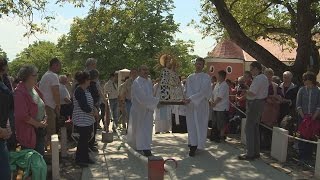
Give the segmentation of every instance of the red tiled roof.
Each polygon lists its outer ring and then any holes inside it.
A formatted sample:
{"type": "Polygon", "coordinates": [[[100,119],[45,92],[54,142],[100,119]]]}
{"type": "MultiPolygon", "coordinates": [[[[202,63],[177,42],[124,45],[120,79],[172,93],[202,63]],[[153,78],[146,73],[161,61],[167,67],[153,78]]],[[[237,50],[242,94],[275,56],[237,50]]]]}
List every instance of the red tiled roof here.
{"type": "MultiPolygon", "coordinates": [[[[212,51],[208,53],[208,57],[221,58],[227,58],[242,59],[246,61],[255,61],[255,59],[243,50],[240,47],[230,40],[224,40],[217,44],[217,45],[212,51]]],[[[296,51],[295,47],[294,49],[288,47],[284,45],[280,45],[271,41],[266,40],[262,39],[255,41],[262,46],[276,57],[281,61],[293,61],[296,57],[296,51]]]]}
{"type": "Polygon", "coordinates": [[[208,57],[222,58],[231,59],[240,59],[244,60],[244,55],[243,51],[240,47],[230,40],[224,40],[217,44],[217,45],[212,51],[208,53],[208,57]]]}
{"type": "MultiPolygon", "coordinates": [[[[291,48],[287,46],[278,44],[269,40],[259,39],[260,40],[255,41],[267,50],[281,61],[294,61],[296,57],[296,48],[291,48]]],[[[255,61],[255,59],[247,53],[244,51],[243,51],[245,59],[245,61],[255,61]]]]}

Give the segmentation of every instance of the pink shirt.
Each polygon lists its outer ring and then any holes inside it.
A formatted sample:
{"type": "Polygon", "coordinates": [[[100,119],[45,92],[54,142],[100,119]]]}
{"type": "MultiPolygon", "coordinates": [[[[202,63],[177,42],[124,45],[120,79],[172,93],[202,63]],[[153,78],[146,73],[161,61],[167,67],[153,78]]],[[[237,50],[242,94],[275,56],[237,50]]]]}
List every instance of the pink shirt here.
{"type": "MultiPolygon", "coordinates": [[[[38,111],[38,107],[29,93],[24,83],[20,82],[15,90],[14,95],[14,112],[15,120],[16,136],[18,141],[21,145],[25,147],[34,149],[36,144],[36,135],[35,130],[33,126],[26,122],[31,119],[29,118],[34,118],[35,120],[38,111]]],[[[42,95],[36,86],[34,87],[39,96],[43,99],[42,95]]]]}

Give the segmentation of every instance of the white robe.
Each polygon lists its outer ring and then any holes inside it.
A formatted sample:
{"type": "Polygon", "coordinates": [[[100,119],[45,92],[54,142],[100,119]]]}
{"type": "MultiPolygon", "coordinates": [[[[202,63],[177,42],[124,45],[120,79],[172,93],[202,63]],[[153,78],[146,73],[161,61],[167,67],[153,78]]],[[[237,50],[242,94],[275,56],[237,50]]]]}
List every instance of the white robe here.
{"type": "Polygon", "coordinates": [[[211,90],[212,92],[210,77],[207,73],[195,73],[190,75],[187,79],[186,84],[186,98],[190,98],[191,102],[187,106],[186,116],[188,132],[188,143],[192,146],[196,146],[200,149],[204,149],[207,135],[208,124],[209,114],[209,105],[208,101],[211,97],[211,90]]]}
{"type": "MultiPolygon", "coordinates": [[[[154,111],[155,128],[155,132],[167,132],[171,130],[171,107],[168,105],[164,105],[166,106],[161,106],[160,108],[156,108],[154,111]],[[161,112],[161,116],[160,114],[161,112]]],[[[155,97],[161,98],[160,97],[160,89],[159,84],[155,84],[153,88],[155,97]]]]}
{"type": "MultiPolygon", "coordinates": [[[[180,124],[179,117],[180,116],[186,116],[186,106],[184,105],[173,105],[172,110],[172,114],[175,114],[175,119],[172,120],[174,120],[176,125],[179,125],[180,124]]],[[[186,91],[185,88],[185,87],[182,83],[181,85],[182,87],[184,92],[186,91]]]]}
{"type": "Polygon", "coordinates": [[[151,150],[152,137],[153,123],[153,114],[154,110],[159,102],[159,99],[153,96],[153,88],[151,80],[143,78],[139,76],[139,77],[135,79],[132,85],[131,94],[132,107],[131,107],[129,124],[128,127],[128,132],[127,136],[128,144],[133,148],[137,150],[151,150]]]}

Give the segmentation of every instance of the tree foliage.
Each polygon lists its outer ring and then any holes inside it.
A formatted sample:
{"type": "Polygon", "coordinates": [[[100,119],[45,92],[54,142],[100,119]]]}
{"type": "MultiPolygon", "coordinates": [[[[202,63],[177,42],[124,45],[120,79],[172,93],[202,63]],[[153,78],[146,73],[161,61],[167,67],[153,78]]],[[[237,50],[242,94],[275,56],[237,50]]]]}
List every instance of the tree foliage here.
{"type": "MultiPolygon", "coordinates": [[[[190,42],[174,41],[173,34],[178,31],[178,24],[175,23],[171,12],[174,7],[172,0],[157,0],[143,1],[127,0],[119,3],[90,10],[88,16],[82,19],[76,18],[73,23],[68,34],[60,38],[58,46],[65,56],[65,63],[72,68],[73,71],[83,69],[85,60],[90,57],[98,58],[98,67],[103,77],[112,72],[124,68],[131,68],[143,64],[153,67],[158,63],[155,59],[156,54],[165,49],[169,48],[179,52],[183,61],[190,61],[193,56],[188,56],[188,52],[194,44],[190,42]]],[[[152,74],[155,75],[157,73],[152,68],[152,74]]],[[[183,64],[188,65],[188,63],[183,64]]]]}
{"type": "Polygon", "coordinates": [[[254,1],[248,0],[202,0],[201,22],[198,26],[206,36],[211,35],[221,38],[226,36],[236,42],[242,48],[259,61],[275,70],[280,69],[277,74],[286,69],[294,70],[298,76],[309,68],[317,73],[319,69],[318,64],[319,59],[318,48],[320,28],[320,5],[319,1],[313,0],[258,0],[254,1]],[[282,45],[286,45],[290,47],[298,47],[296,61],[293,67],[288,67],[283,64],[268,52],[257,44],[249,40],[255,41],[259,38],[263,38],[272,40],[282,45]],[[315,60],[313,64],[309,62],[310,56],[315,60]],[[262,59],[268,57],[268,60],[262,59]]]}
{"type": "Polygon", "coordinates": [[[183,75],[191,73],[193,68],[191,62],[194,57],[188,54],[193,48],[193,42],[186,42],[179,40],[174,40],[174,35],[178,30],[178,24],[174,22],[172,11],[174,7],[173,0],[143,0],[141,1],[131,0],[58,0],[49,2],[45,0],[26,0],[14,1],[4,0],[0,5],[0,14],[5,15],[12,15],[20,17],[28,29],[26,35],[30,35],[36,32],[45,30],[46,23],[55,18],[51,15],[47,13],[47,8],[50,2],[62,6],[66,3],[74,4],[75,7],[82,7],[89,4],[91,10],[85,18],[75,18],[68,34],[61,37],[56,48],[53,43],[45,42],[38,42],[23,50],[18,56],[10,65],[11,69],[14,74],[18,71],[22,64],[29,63],[34,63],[40,70],[42,74],[46,69],[45,62],[54,56],[64,57],[63,64],[65,71],[72,72],[83,69],[85,60],[90,57],[98,58],[98,67],[103,77],[113,71],[125,68],[130,68],[145,64],[151,67],[152,75],[157,75],[157,69],[153,68],[158,62],[155,58],[158,53],[169,50],[175,53],[179,58],[181,66],[180,70],[183,75]],[[40,17],[45,22],[38,24],[34,24],[34,16],[40,17]]]}
{"type": "Polygon", "coordinates": [[[6,58],[7,60],[7,54],[0,46],[0,57],[2,58],[6,58]]]}
{"type": "MultiPolygon", "coordinates": [[[[277,41],[279,43],[288,45],[292,47],[298,46],[294,40],[298,36],[297,27],[297,0],[258,0],[253,3],[251,0],[226,0],[225,2],[228,9],[235,19],[236,19],[240,26],[247,36],[253,39],[264,38],[277,41]]],[[[201,21],[202,25],[198,25],[202,28],[203,35],[212,35],[218,37],[218,38],[227,35],[223,25],[220,20],[215,6],[212,6],[212,2],[209,0],[202,0],[202,8],[203,10],[200,14],[202,18],[201,21]]],[[[314,2],[311,6],[311,11],[314,23],[312,30],[313,35],[320,33],[320,3],[314,2]]]]}
{"type": "Polygon", "coordinates": [[[20,23],[25,26],[27,30],[24,35],[25,36],[29,36],[35,33],[36,32],[46,32],[47,27],[49,22],[53,19],[54,19],[53,15],[48,13],[46,8],[49,3],[49,1],[45,0],[21,0],[17,1],[9,0],[1,0],[0,3],[0,18],[2,18],[8,16],[12,16],[19,17],[20,19],[20,23]],[[37,23],[34,21],[38,21],[37,23]],[[34,18],[37,17],[38,19],[34,18]]]}
{"type": "MultiPolygon", "coordinates": [[[[30,45],[17,55],[16,59],[9,63],[9,67],[10,71],[9,71],[12,76],[16,76],[18,71],[23,65],[27,64],[31,64],[35,65],[38,69],[38,73],[40,78],[48,69],[50,60],[55,57],[60,58],[58,59],[63,60],[63,56],[62,52],[58,49],[54,43],[46,41],[40,41],[34,43],[30,45]]],[[[68,70],[64,68],[63,71],[68,71],[68,70]]]]}

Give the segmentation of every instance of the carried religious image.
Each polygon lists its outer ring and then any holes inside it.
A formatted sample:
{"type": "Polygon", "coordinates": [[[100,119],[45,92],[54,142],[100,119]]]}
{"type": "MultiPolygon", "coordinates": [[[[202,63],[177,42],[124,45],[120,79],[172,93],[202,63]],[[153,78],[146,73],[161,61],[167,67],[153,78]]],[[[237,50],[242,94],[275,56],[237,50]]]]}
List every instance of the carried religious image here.
{"type": "Polygon", "coordinates": [[[174,55],[166,54],[164,54],[160,56],[159,61],[160,64],[163,68],[161,74],[159,86],[160,90],[160,104],[181,104],[184,102],[182,102],[184,98],[183,88],[182,87],[181,82],[177,73],[178,63],[174,55]]]}
{"type": "Polygon", "coordinates": [[[320,179],[320,0],[105,0],[0,0],[0,180],[22,179],[26,180],[93,179],[112,179],[185,180],[228,179],[246,180],[261,179],[320,179]],[[31,36],[41,37],[30,41],[31,36]]]}

